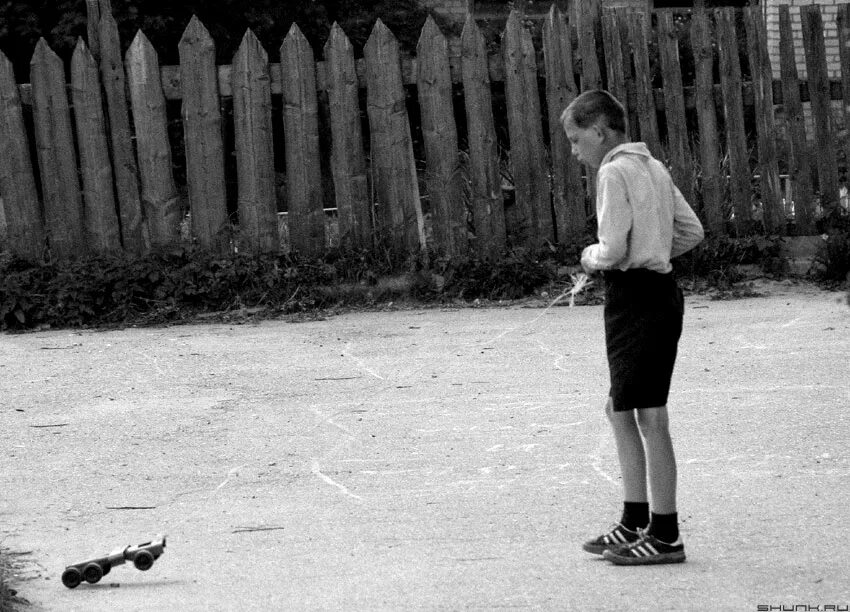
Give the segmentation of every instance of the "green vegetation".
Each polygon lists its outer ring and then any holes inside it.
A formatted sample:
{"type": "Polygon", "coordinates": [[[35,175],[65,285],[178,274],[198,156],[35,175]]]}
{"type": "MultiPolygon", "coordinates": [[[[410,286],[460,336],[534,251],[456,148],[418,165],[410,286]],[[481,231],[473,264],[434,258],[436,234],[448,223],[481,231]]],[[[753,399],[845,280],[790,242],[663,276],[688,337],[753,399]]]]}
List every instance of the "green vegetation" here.
{"type": "MultiPolygon", "coordinates": [[[[553,299],[571,286],[570,273],[577,271],[578,251],[547,248],[538,252],[516,249],[497,261],[473,258],[451,261],[435,257],[394,260],[386,250],[354,251],[331,250],[323,259],[309,260],[293,255],[215,257],[201,250],[186,249],[134,259],[119,255],[90,257],[71,262],[35,264],[6,256],[0,258],[0,329],[9,331],[55,327],[90,327],[164,324],[214,318],[272,317],[286,315],[313,316],[329,310],[361,308],[380,309],[391,303],[441,304],[452,303],[468,305],[529,298],[553,299]]],[[[685,287],[694,291],[712,291],[726,297],[734,297],[734,285],[743,279],[741,266],[759,269],[763,275],[781,277],[787,273],[787,263],[780,255],[781,239],[751,238],[711,238],[673,263],[685,287]]],[[[846,277],[850,255],[850,232],[834,232],[825,243],[820,278],[835,285],[846,277]]],[[[598,303],[600,287],[597,282],[576,303],[598,303]]]]}
{"type": "Polygon", "coordinates": [[[9,585],[12,567],[12,561],[6,549],[0,548],[0,612],[17,612],[23,609],[23,605],[27,603],[24,599],[18,597],[16,590],[12,589],[9,585]]]}

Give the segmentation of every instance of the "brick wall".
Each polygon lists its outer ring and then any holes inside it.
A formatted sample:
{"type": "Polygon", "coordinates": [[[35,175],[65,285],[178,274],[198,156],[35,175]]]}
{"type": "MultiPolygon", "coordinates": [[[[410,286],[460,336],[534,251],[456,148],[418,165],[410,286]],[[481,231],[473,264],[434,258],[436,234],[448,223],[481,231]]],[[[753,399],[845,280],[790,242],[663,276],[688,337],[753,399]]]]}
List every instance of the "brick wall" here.
{"type": "MultiPolygon", "coordinates": [[[[839,79],[841,75],[837,22],[838,4],[845,4],[848,0],[764,0],[764,5],[767,32],[768,46],[774,78],[778,79],[780,75],[779,20],[779,4],[788,4],[791,20],[793,41],[799,79],[806,80],[807,74],[800,16],[800,6],[816,4],[821,5],[821,13],[824,26],[824,39],[829,79],[839,79]]],[[[803,109],[806,132],[809,140],[814,140],[814,132],[811,107],[811,103],[803,103],[803,109]]],[[[843,107],[841,101],[833,101],[831,105],[832,109],[832,118],[837,127],[844,127],[843,107]]]]}
{"type": "Polygon", "coordinates": [[[764,0],[764,6],[767,29],[768,46],[774,73],[777,77],[780,73],[779,28],[779,4],[785,4],[789,5],[797,63],[798,72],[801,79],[805,79],[807,74],[803,47],[802,30],[800,19],[800,6],[816,4],[821,6],[821,12],[824,25],[824,37],[828,68],[830,78],[840,78],[840,65],[837,23],[838,4],[844,4],[848,0],[779,0],[764,0]]]}

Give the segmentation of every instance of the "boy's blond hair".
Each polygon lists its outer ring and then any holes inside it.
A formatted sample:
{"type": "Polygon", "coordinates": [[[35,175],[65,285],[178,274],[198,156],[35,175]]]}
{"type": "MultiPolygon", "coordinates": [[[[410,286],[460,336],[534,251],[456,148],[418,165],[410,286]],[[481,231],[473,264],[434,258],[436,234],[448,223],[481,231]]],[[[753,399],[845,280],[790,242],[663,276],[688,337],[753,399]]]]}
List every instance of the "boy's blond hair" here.
{"type": "Polygon", "coordinates": [[[627,133],[627,123],[625,107],[612,94],[603,90],[589,90],[581,94],[572,101],[562,113],[560,119],[563,125],[570,119],[578,128],[585,129],[593,125],[602,119],[609,128],[623,134],[627,133]]]}

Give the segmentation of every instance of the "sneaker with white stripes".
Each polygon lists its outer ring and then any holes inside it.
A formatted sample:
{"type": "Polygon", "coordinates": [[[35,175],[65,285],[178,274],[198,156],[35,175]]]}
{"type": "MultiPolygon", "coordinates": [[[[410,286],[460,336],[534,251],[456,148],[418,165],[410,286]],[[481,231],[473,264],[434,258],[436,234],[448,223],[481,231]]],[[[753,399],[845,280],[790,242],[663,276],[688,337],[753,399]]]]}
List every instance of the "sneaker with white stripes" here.
{"type": "Polygon", "coordinates": [[[666,543],[648,534],[646,530],[638,529],[639,537],[635,542],[608,549],[603,552],[603,557],[617,565],[644,565],[678,563],[684,562],[686,558],[683,544],[680,536],[674,543],[666,543]]]}
{"type": "Polygon", "coordinates": [[[607,550],[634,542],[638,540],[640,536],[638,531],[633,531],[626,528],[621,523],[616,523],[609,532],[598,537],[583,544],[583,550],[590,553],[601,555],[607,550]]]}

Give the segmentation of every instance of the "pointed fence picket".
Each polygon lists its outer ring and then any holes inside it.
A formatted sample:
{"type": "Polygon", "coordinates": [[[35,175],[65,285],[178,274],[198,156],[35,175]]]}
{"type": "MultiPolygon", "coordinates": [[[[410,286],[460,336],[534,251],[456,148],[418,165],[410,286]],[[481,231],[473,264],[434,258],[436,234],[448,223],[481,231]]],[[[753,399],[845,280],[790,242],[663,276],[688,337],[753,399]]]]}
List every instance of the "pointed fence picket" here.
{"type": "Polygon", "coordinates": [[[287,196],[290,243],[293,250],[314,258],[325,251],[325,224],[319,139],[316,67],[313,53],[307,40],[299,28],[294,24],[285,38],[280,50],[282,74],[286,76],[282,81],[284,116],[284,133],[286,137],[287,196]]]}
{"type": "Polygon", "coordinates": [[[517,243],[527,247],[536,248],[555,241],[554,226],[551,209],[548,161],[543,139],[536,53],[529,30],[522,25],[518,11],[513,11],[508,19],[502,45],[505,68],[505,89],[510,145],[510,169],[513,177],[515,198],[514,227],[508,227],[517,243]]]}
{"type": "Polygon", "coordinates": [[[462,51],[461,64],[469,159],[469,204],[472,220],[472,248],[479,256],[494,258],[503,251],[506,240],[504,202],[499,164],[499,155],[492,101],[491,82],[488,59],[484,37],[471,15],[465,22],[461,39],[462,51]]]}
{"type": "Polygon", "coordinates": [[[352,44],[336,22],[332,27],[324,51],[330,120],[332,136],[331,162],[340,244],[343,248],[359,249],[368,247],[371,243],[374,213],[369,194],[358,95],[359,88],[352,44]]]}
{"type": "Polygon", "coordinates": [[[366,64],[367,102],[371,139],[372,174],[378,213],[378,231],[391,250],[401,253],[418,251],[425,248],[425,233],[411,133],[406,104],[406,95],[403,84],[398,41],[379,18],[364,48],[366,64]]]}
{"type": "Polygon", "coordinates": [[[772,85],[772,70],[767,50],[765,29],[759,8],[750,6],[744,10],[750,68],[753,87],[757,137],[757,154],[760,183],[761,214],[765,230],[770,233],[775,233],[785,225],[784,211],[781,206],[781,190],[778,164],[773,111],[774,105],[772,85]]]}
{"type": "Polygon", "coordinates": [[[820,8],[815,5],[799,7],[802,24],[803,43],[805,50],[808,89],[811,102],[812,119],[814,128],[814,142],[820,144],[814,149],[818,180],[818,190],[822,207],[827,214],[837,207],[839,190],[836,146],[823,146],[819,143],[832,143],[833,122],[830,106],[830,89],[823,33],[823,24],[820,8]]]}
{"type": "Polygon", "coordinates": [[[557,242],[563,244],[577,244],[582,239],[586,223],[586,205],[580,165],[572,155],[560,118],[562,112],[578,94],[573,71],[573,59],[570,30],[562,12],[553,4],[543,25],[543,47],[545,67],[552,184],[552,202],[557,242]]]}
{"type": "Polygon", "coordinates": [[[176,246],[179,242],[182,217],[180,200],[173,173],[171,148],[168,137],[166,102],[162,86],[161,73],[157,54],[147,37],[140,31],[136,35],[125,56],[126,73],[134,123],[141,190],[141,201],[148,228],[152,249],[165,249],[176,246]]]}
{"type": "Polygon", "coordinates": [[[110,10],[102,10],[99,25],[101,79],[104,90],[109,122],[109,132],[121,229],[122,242],[126,251],[139,256],[149,249],[150,243],[147,228],[144,223],[140,197],[138,171],[133,144],[133,135],[130,126],[129,113],[126,95],[126,81],[117,25],[110,10]]]}
{"type": "Polygon", "coordinates": [[[26,259],[39,260],[43,255],[45,240],[44,222],[41,214],[38,194],[31,160],[19,91],[15,81],[13,65],[4,54],[0,53],[0,160],[0,194],[2,194],[7,230],[6,240],[10,251],[26,259]]]}
{"type": "Polygon", "coordinates": [[[240,252],[253,253],[276,252],[279,244],[276,216],[275,181],[273,160],[272,109],[268,57],[260,42],[252,31],[248,29],[233,59],[232,66],[233,113],[238,192],[237,206],[239,218],[238,247],[240,252]]]}
{"type": "Polygon", "coordinates": [[[750,169],[746,135],[741,128],[744,124],[744,113],[741,70],[739,56],[738,39],[735,26],[735,14],[732,9],[724,8],[713,11],[717,26],[718,49],[720,60],[719,64],[723,106],[723,115],[729,162],[730,189],[735,231],[739,234],[749,233],[752,215],[751,206],[751,187],[752,173],[750,169]]]}
{"type": "Polygon", "coordinates": [[[452,258],[500,256],[510,247],[583,246],[596,173],[574,161],[560,123],[561,110],[583,89],[606,86],[627,104],[631,133],[669,164],[675,181],[697,209],[711,234],[784,233],[789,210],[799,233],[813,232],[818,213],[836,210],[838,194],[836,149],[820,146],[809,154],[804,103],[812,103],[812,140],[836,142],[836,127],[827,112],[832,101],[850,96],[850,4],[839,8],[842,72],[840,84],[827,78],[821,9],[813,5],[800,11],[809,87],[798,81],[788,7],[780,8],[780,75],[772,75],[761,12],[746,9],[740,33],[734,9],[694,9],[690,14],[690,42],[694,60],[694,80],[684,84],[675,12],[600,11],[598,0],[579,0],[568,16],[553,6],[543,25],[542,47],[537,49],[519,11],[509,16],[498,53],[490,54],[482,31],[471,17],[464,25],[456,58],[433,19],[423,27],[415,58],[401,54],[393,33],[378,20],[359,60],[343,30],[335,23],[318,61],[296,25],[281,43],[279,63],[269,63],[265,48],[250,30],[229,65],[215,65],[215,43],[200,20],[192,17],[178,45],[180,65],[162,67],[149,41],[139,32],[121,62],[117,30],[108,0],[87,0],[89,42],[79,43],[72,58],[70,91],[61,61],[42,39],[35,48],[29,84],[17,85],[7,58],[0,56],[0,190],[7,227],[6,246],[16,254],[31,259],[69,259],[93,251],[123,250],[133,255],[181,244],[180,226],[187,212],[194,242],[219,254],[292,251],[314,258],[331,246],[362,248],[380,244],[404,256],[430,250],[452,258]],[[176,185],[166,107],[168,99],[181,102],[187,198],[176,185]],[[322,155],[328,155],[339,238],[329,232],[322,155]],[[275,161],[273,97],[282,100],[284,160],[275,161]],[[285,169],[286,213],[277,212],[276,168],[285,169]],[[504,115],[497,119],[493,84],[504,83],[504,115]],[[235,157],[235,189],[228,195],[225,160],[235,157]],[[421,117],[422,143],[415,143],[410,117],[421,117]],[[741,57],[747,62],[752,79],[742,83],[741,57]],[[787,169],[786,190],[780,189],[780,168],[787,169]],[[324,146],[319,138],[323,124],[331,129],[324,146]],[[461,95],[463,120],[454,112],[461,95]],[[756,117],[746,134],[744,117],[756,117]],[[322,121],[324,95],[328,116],[322,121]]]}
{"type": "Polygon", "coordinates": [[[71,61],[72,87],[72,97],[82,180],[87,238],[93,251],[98,252],[120,251],[121,247],[121,234],[115,200],[112,167],[109,152],[109,145],[105,127],[104,110],[97,64],[84,41],[79,39],[71,61]]]}
{"type": "Polygon", "coordinates": [[[797,67],[792,37],[791,20],[789,6],[780,6],[779,18],[780,26],[780,58],[784,113],[789,139],[788,174],[794,199],[795,216],[796,224],[800,230],[808,233],[814,231],[814,213],[812,201],[813,179],[805,128],[805,118],[801,99],[797,67]]]}
{"type": "Polygon", "coordinates": [[[452,89],[447,40],[429,15],[417,45],[418,68],[417,81],[418,99],[421,111],[421,123],[426,161],[428,169],[425,177],[432,216],[433,241],[447,257],[456,258],[465,256],[468,250],[467,229],[467,210],[461,194],[461,176],[458,170],[458,140],[453,108],[452,89]]]}
{"type": "Polygon", "coordinates": [[[87,252],[88,242],[85,235],[82,200],[67,88],[62,60],[52,51],[44,39],[39,39],[31,64],[30,82],[32,87],[34,133],[42,190],[45,224],[49,248],[52,255],[59,259],[73,259],[87,252]]]}
{"type": "MultiPolygon", "coordinates": [[[[850,100],[850,4],[845,4],[839,7],[836,21],[837,25],[839,46],[839,59],[841,67],[841,97],[844,102],[842,105],[843,111],[840,117],[845,127],[850,126],[850,103],[846,102],[850,100]]],[[[843,150],[845,160],[850,160],[850,138],[843,138],[843,150]]]]}
{"type": "Polygon", "coordinates": [[[694,202],[693,175],[693,162],[689,144],[681,66],[679,56],[678,40],[676,35],[672,11],[659,11],[658,16],[658,41],[662,81],[665,85],[663,93],[667,138],[666,147],[666,155],[674,182],[689,202],[694,202]]]}
{"type": "Polygon", "coordinates": [[[664,155],[660,144],[655,97],[653,86],[653,77],[650,65],[646,34],[647,30],[646,17],[645,13],[636,11],[627,13],[629,45],[632,49],[635,74],[642,77],[635,78],[636,88],[636,107],[638,112],[640,132],[640,140],[646,143],[647,147],[654,156],[663,159],[664,155]]]}
{"type": "Polygon", "coordinates": [[[702,196],[702,208],[703,218],[708,232],[714,235],[722,235],[725,231],[725,216],[722,208],[723,196],[723,178],[721,172],[721,158],[717,114],[717,104],[713,78],[715,58],[711,25],[708,14],[705,9],[694,10],[692,17],[691,38],[695,69],[694,96],[698,126],[697,137],[699,153],[699,170],[698,189],[702,196]]]}
{"type": "Polygon", "coordinates": [[[186,151],[187,178],[192,234],[202,247],[221,254],[230,252],[230,234],[228,225],[222,126],[214,43],[207,30],[197,18],[193,17],[186,29],[179,44],[181,71],[182,115],[183,119],[186,151]]]}

